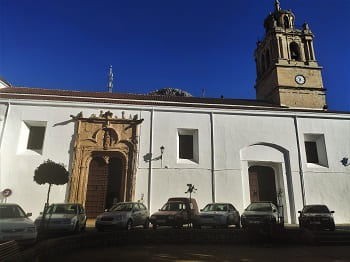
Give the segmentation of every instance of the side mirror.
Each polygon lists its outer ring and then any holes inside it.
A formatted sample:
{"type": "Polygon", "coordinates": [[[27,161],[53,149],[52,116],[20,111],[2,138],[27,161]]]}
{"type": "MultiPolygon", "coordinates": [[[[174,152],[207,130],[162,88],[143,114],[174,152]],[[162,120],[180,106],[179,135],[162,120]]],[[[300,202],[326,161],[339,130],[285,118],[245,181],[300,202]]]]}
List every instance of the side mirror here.
{"type": "Polygon", "coordinates": [[[332,212],[332,214],[336,212],[332,211],[330,211],[331,214],[332,212]]]}
{"type": "Polygon", "coordinates": [[[271,210],[275,213],[278,211],[275,209],[271,210]]]}
{"type": "Polygon", "coordinates": [[[27,213],[26,216],[28,217],[32,216],[32,213],[27,213]]]}
{"type": "Polygon", "coordinates": [[[161,211],[161,209],[158,209],[158,211],[161,211]]]}
{"type": "Polygon", "coordinates": [[[40,212],[40,215],[44,214],[42,213],[44,212],[40,212]]]}
{"type": "Polygon", "coordinates": [[[299,214],[301,214],[301,211],[298,211],[299,214]]]}
{"type": "Polygon", "coordinates": [[[200,209],[201,213],[204,209],[200,209]]]}
{"type": "Polygon", "coordinates": [[[104,212],[108,212],[108,209],[105,209],[104,212]]]}

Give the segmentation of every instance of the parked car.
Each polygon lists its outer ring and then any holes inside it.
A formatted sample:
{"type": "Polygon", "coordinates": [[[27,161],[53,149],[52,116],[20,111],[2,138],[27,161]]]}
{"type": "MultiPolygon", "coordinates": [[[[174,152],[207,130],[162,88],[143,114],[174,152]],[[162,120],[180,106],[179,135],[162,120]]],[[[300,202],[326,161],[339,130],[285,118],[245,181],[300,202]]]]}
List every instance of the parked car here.
{"type": "Polygon", "coordinates": [[[305,205],[302,211],[298,211],[299,215],[299,226],[301,229],[304,228],[313,228],[328,229],[332,231],[336,230],[335,229],[335,225],[333,215],[334,211],[330,211],[326,205],[305,205]]]}
{"type": "Polygon", "coordinates": [[[19,205],[15,204],[0,204],[0,242],[3,242],[11,240],[15,240],[20,243],[27,244],[32,244],[36,242],[37,238],[37,231],[33,221],[29,217],[33,214],[29,213],[25,213],[19,205]]]}
{"type": "Polygon", "coordinates": [[[240,228],[240,214],[232,204],[228,203],[212,203],[206,205],[199,214],[194,217],[192,223],[193,223],[193,227],[198,228],[202,226],[216,226],[227,227],[230,225],[236,225],[237,228],[240,228]]]}
{"type": "Polygon", "coordinates": [[[280,219],[280,215],[276,206],[271,202],[254,202],[249,205],[241,215],[241,223],[243,228],[262,227],[273,227],[277,225],[283,226],[283,222],[280,219]]]}
{"type": "Polygon", "coordinates": [[[142,225],[145,229],[149,227],[149,212],[144,204],[136,202],[122,202],[124,203],[119,203],[100,215],[96,219],[95,226],[98,231],[102,231],[108,228],[124,228],[129,230],[133,227],[142,225]]]}
{"type": "Polygon", "coordinates": [[[195,217],[198,213],[198,206],[196,200],[192,198],[174,197],[176,198],[169,198],[167,202],[159,211],[155,213],[150,217],[150,222],[155,230],[158,226],[171,226],[180,228],[185,224],[191,223],[193,217],[195,217]]]}
{"type": "Polygon", "coordinates": [[[86,221],[87,219],[85,210],[81,204],[73,203],[63,203],[61,204],[51,204],[48,208],[45,217],[45,219],[42,223],[42,218],[43,216],[41,212],[40,216],[35,220],[35,224],[40,230],[42,225],[45,231],[54,232],[73,232],[77,233],[85,230],[86,226],[86,221]]]}

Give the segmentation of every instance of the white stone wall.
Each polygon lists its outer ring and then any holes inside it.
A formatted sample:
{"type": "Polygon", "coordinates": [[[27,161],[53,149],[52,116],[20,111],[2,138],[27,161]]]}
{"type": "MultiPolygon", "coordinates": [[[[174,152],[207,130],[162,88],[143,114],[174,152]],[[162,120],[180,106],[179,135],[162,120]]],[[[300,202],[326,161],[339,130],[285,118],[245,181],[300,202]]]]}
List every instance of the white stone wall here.
{"type": "MultiPolygon", "coordinates": [[[[198,190],[193,196],[197,201],[200,208],[214,200],[218,202],[232,202],[241,213],[250,202],[248,178],[248,167],[255,164],[271,166],[275,171],[278,185],[283,189],[286,219],[290,223],[297,223],[297,212],[303,205],[297,143],[294,118],[295,113],[290,112],[243,110],[227,110],[152,106],[71,103],[67,102],[52,103],[33,101],[12,101],[5,123],[6,102],[0,100],[0,130],[3,134],[1,143],[0,160],[0,191],[10,187],[14,193],[7,201],[18,203],[28,212],[32,212],[35,218],[44,206],[48,185],[38,185],[33,181],[34,169],[46,159],[64,163],[70,169],[75,126],[70,116],[82,112],[86,116],[109,110],[120,117],[123,110],[128,114],[137,114],[145,120],[140,126],[139,153],[137,165],[135,201],[143,198],[144,203],[150,206],[151,212],[158,210],[170,196],[189,196],[185,193],[188,183],[194,184],[198,190]],[[42,154],[23,150],[23,121],[47,121],[47,126],[43,150],[42,154]],[[198,130],[198,162],[178,160],[177,129],[187,129],[198,130]],[[162,161],[159,157],[161,145],[165,147],[162,161]],[[151,162],[146,159],[149,154],[153,157],[151,162]]],[[[350,116],[341,114],[309,113],[298,113],[297,121],[305,189],[305,204],[324,203],[334,210],[336,223],[350,223],[350,206],[346,203],[350,202],[350,166],[344,167],[340,162],[343,157],[350,157],[350,116]],[[305,162],[304,133],[324,134],[329,167],[311,167],[305,162]]],[[[63,186],[53,186],[49,202],[62,202],[66,200],[67,185],[63,186]]]]}

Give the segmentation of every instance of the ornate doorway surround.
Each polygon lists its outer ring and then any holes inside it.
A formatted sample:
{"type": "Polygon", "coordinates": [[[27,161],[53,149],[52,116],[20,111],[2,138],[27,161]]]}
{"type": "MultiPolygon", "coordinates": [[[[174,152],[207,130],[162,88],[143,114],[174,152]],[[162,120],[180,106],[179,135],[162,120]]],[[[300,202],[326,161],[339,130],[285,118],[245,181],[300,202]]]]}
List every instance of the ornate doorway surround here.
{"type": "Polygon", "coordinates": [[[118,201],[133,201],[135,190],[135,180],[137,152],[138,136],[138,125],[142,123],[144,119],[138,119],[138,115],[131,116],[127,119],[124,111],[121,118],[119,118],[109,111],[105,112],[101,111],[99,116],[93,115],[84,119],[82,112],[75,116],[71,116],[77,123],[76,128],[76,132],[74,148],[74,156],[72,168],[72,174],[70,184],[69,201],[85,204],[88,185],[90,163],[93,159],[100,158],[108,164],[111,158],[117,158],[121,160],[122,164],[122,179],[121,177],[122,188],[121,199],[118,201]]]}

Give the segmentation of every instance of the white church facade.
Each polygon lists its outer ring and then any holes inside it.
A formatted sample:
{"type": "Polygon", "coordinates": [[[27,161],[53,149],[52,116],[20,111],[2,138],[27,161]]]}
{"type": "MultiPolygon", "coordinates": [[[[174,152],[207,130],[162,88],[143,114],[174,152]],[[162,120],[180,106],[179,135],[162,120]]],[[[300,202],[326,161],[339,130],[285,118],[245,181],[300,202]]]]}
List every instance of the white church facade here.
{"type": "Polygon", "coordinates": [[[46,159],[65,164],[71,175],[68,185],[52,187],[50,202],[79,202],[85,206],[90,217],[94,217],[116,201],[143,201],[152,213],[159,209],[169,197],[186,196],[185,192],[189,183],[194,184],[198,191],[194,194],[200,208],[211,202],[230,202],[241,212],[253,201],[272,201],[282,207],[286,223],[297,224],[298,211],[306,204],[326,204],[333,211],[336,223],[350,223],[350,167],[347,160],[350,156],[350,113],[328,111],[325,101],[325,90],[322,84],[321,70],[316,61],[312,44],[313,34],[306,23],[302,30],[294,29],[294,15],[289,11],[282,10],[276,0],[275,11],[265,19],[266,36],[264,42],[259,42],[255,54],[257,65],[257,100],[224,99],[171,96],[84,92],[13,87],[5,81],[0,89],[0,192],[9,187],[13,193],[6,201],[17,203],[36,216],[43,208],[48,187],[36,184],[33,179],[35,169],[46,159]]]}

